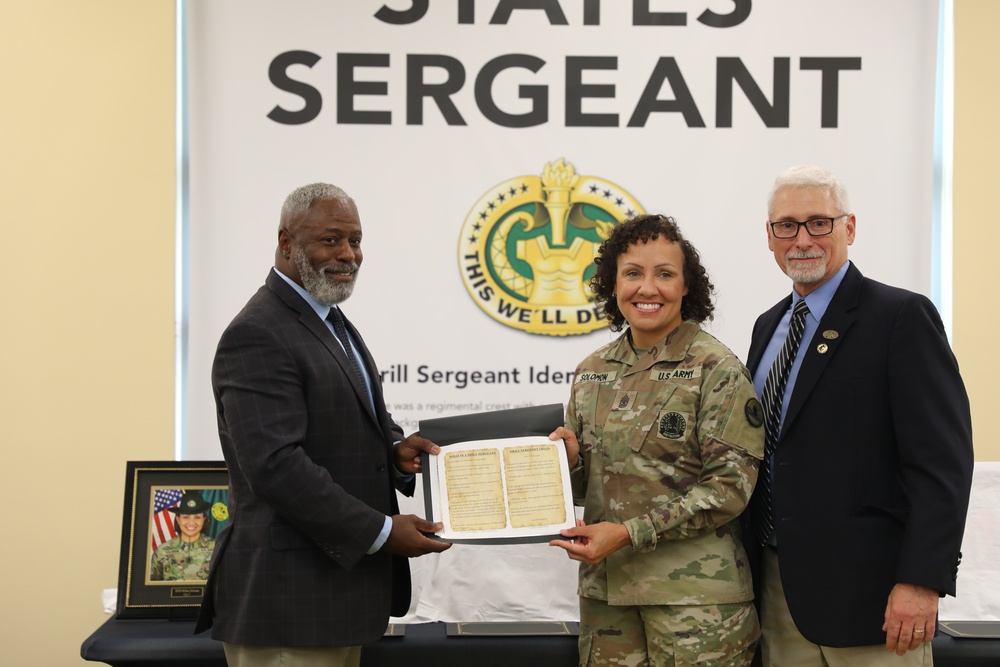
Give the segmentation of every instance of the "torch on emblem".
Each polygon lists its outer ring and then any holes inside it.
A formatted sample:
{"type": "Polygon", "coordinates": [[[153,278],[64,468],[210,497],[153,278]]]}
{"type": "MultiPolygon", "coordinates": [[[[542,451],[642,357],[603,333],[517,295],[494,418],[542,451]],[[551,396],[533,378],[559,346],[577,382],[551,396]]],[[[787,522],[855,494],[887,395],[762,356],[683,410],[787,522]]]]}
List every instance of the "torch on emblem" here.
{"type": "Polygon", "coordinates": [[[523,176],[510,179],[493,187],[474,204],[462,226],[458,252],[463,281],[471,297],[483,311],[502,324],[533,334],[562,336],[584,334],[606,326],[606,322],[596,308],[587,284],[594,271],[593,259],[600,244],[617,223],[644,212],[640,204],[620,186],[598,177],[577,174],[572,164],[559,159],[546,165],[539,176],[523,176]]]}

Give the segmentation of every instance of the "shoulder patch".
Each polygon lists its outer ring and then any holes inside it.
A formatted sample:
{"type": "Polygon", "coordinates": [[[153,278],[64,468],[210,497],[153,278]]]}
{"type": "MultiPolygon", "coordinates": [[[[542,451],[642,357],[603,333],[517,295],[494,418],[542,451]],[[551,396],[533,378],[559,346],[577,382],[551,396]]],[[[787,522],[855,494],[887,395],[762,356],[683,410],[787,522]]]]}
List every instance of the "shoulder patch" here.
{"type": "Polygon", "coordinates": [[[762,426],[764,422],[764,414],[762,406],[758,399],[754,397],[747,400],[744,407],[744,410],[747,421],[751,426],[758,428],[762,426]]]}

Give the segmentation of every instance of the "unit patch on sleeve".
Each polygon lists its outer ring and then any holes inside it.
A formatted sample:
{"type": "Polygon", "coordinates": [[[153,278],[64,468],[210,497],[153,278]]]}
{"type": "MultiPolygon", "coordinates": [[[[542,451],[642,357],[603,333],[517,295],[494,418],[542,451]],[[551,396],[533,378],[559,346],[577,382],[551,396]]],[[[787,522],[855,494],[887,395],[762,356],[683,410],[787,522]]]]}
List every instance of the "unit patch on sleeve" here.
{"type": "Polygon", "coordinates": [[[745,404],[744,410],[747,421],[753,427],[758,428],[762,426],[764,422],[764,414],[762,406],[757,398],[749,398],[745,404]]]}

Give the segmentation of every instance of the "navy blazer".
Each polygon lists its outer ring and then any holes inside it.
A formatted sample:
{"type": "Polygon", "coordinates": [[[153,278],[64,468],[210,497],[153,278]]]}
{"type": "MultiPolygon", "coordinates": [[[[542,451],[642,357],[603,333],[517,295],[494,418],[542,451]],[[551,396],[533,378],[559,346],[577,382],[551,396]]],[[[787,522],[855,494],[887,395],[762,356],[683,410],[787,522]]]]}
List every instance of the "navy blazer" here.
{"type": "MultiPolygon", "coordinates": [[[[405,615],[411,601],[408,562],[383,550],[366,555],[383,527],[385,516],[398,513],[392,470],[392,447],[404,435],[386,411],[376,365],[357,331],[348,323],[373,383],[374,411],[344,352],[323,320],[275,271],[223,333],[215,357],[212,374],[221,444],[229,473],[230,526],[218,538],[196,632],[213,625],[212,638],[234,643],[291,646],[360,645],[378,640],[384,632],[390,615],[405,615]]],[[[414,491],[412,480],[402,491],[414,491]]]]}
{"type": "MultiPolygon", "coordinates": [[[[954,596],[973,467],[971,419],[968,397],[938,313],[927,297],[867,279],[851,264],[811,341],[803,341],[805,355],[792,392],[774,458],[775,478],[773,504],[782,582],[792,618],[804,637],[817,644],[836,647],[882,644],[886,641],[882,628],[888,595],[897,582],[917,584],[954,596]]],[[[753,372],[791,300],[790,295],[758,318],[754,326],[747,366],[753,372]]],[[[756,551],[752,537],[752,529],[747,531],[749,549],[756,551]]],[[[751,556],[752,565],[759,562],[759,551],[751,556]]],[[[752,512],[745,512],[745,522],[752,523],[752,512]]]]}

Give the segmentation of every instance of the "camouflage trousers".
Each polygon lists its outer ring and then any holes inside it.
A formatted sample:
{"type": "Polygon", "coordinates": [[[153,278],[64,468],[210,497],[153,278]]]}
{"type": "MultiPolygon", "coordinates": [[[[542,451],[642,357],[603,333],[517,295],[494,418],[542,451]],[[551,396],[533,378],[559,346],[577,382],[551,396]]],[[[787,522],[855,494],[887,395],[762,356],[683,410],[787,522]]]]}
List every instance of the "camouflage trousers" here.
{"type": "Polygon", "coordinates": [[[580,612],[581,616],[579,650],[581,667],[611,666],[620,667],[746,667],[750,665],[761,632],[753,602],[705,606],[610,606],[606,601],[580,598],[580,612]]]}

